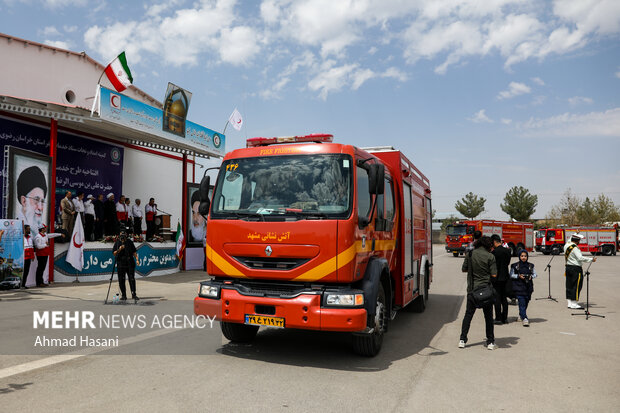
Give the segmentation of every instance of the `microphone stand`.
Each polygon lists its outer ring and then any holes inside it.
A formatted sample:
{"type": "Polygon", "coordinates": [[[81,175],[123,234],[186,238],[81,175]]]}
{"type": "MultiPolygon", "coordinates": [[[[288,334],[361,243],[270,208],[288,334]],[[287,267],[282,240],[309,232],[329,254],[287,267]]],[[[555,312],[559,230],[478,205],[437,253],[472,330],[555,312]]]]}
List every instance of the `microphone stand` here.
{"type": "Polygon", "coordinates": [[[555,257],[557,255],[552,255],[552,257],[543,271],[548,271],[548,295],[549,296],[545,297],[536,298],[536,300],[546,299],[551,300],[557,302],[557,299],[556,299],[551,296],[550,289],[550,277],[551,263],[555,257]]]}
{"type": "Polygon", "coordinates": [[[589,317],[596,317],[605,318],[605,315],[593,314],[589,312],[589,278],[590,273],[589,270],[593,262],[594,261],[591,261],[585,273],[586,281],[586,307],[583,313],[573,313],[570,315],[584,315],[587,321],[589,317]]]}

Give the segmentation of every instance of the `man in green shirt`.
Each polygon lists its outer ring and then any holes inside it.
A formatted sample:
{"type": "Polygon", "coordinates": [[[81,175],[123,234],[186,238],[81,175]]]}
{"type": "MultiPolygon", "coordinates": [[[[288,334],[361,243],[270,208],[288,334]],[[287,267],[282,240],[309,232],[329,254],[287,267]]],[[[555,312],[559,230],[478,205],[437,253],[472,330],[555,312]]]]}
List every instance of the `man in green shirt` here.
{"type": "MultiPolygon", "coordinates": [[[[475,249],[465,255],[465,259],[462,266],[462,271],[467,273],[467,283],[466,310],[462,325],[459,348],[464,348],[467,341],[467,336],[476,307],[473,295],[473,291],[488,284],[497,277],[497,268],[495,258],[490,252],[492,245],[491,237],[483,236],[475,245],[475,249]]],[[[493,350],[496,348],[494,335],[493,312],[493,305],[490,304],[482,308],[485,317],[486,335],[487,339],[486,343],[489,350],[493,350]]]]}

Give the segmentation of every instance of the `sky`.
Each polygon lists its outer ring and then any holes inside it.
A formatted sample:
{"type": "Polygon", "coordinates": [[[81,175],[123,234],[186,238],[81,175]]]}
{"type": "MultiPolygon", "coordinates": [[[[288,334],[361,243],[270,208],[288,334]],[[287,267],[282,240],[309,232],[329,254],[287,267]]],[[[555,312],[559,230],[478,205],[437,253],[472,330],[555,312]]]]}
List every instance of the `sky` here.
{"type": "Polygon", "coordinates": [[[430,180],[434,209],[439,213],[454,212],[454,203],[470,191],[487,199],[482,218],[507,219],[500,206],[507,191],[514,186],[523,186],[539,197],[534,218],[543,218],[568,189],[582,199],[604,193],[620,206],[620,0],[279,0],[121,1],[49,0],[0,0],[0,32],[86,54],[105,65],[124,50],[137,87],[162,101],[169,81],[193,92],[188,119],[221,132],[231,112],[237,107],[244,119],[242,131],[226,128],[226,150],[244,147],[247,137],[332,133],[336,142],[361,146],[390,146],[403,151],[430,180]]]}

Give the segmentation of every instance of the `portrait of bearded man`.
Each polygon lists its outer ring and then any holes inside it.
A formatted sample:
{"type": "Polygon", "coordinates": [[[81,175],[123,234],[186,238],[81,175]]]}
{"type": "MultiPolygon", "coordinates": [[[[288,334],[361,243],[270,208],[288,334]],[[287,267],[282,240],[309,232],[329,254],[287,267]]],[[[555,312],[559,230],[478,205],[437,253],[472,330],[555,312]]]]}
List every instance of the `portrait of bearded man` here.
{"type": "Polygon", "coordinates": [[[17,219],[21,219],[26,224],[38,229],[45,222],[45,211],[47,191],[48,188],[45,176],[38,166],[32,166],[25,169],[20,173],[16,183],[16,191],[18,206],[16,210],[17,219]]]}

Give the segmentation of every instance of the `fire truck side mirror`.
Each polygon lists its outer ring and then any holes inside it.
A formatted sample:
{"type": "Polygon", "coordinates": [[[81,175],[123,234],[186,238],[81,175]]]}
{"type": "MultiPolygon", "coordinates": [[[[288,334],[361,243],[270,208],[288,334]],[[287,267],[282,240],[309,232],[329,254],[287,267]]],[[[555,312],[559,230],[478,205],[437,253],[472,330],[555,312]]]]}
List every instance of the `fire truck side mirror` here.
{"type": "Polygon", "coordinates": [[[383,164],[371,164],[369,171],[369,194],[380,195],[384,193],[385,168],[383,164]]]}
{"type": "Polygon", "coordinates": [[[210,187],[210,176],[204,176],[200,183],[199,192],[200,200],[199,209],[199,213],[204,216],[208,215],[210,207],[209,191],[210,187]]]}

